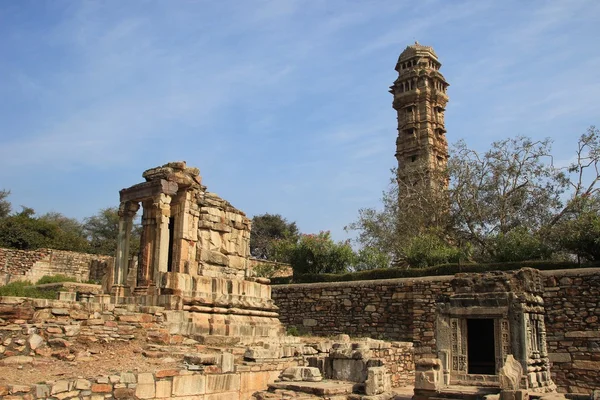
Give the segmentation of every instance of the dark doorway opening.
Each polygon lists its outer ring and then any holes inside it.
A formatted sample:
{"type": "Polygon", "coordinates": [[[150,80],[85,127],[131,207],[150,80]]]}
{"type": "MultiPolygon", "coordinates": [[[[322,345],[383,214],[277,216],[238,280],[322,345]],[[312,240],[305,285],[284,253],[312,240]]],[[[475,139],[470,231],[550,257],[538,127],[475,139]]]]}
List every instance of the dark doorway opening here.
{"type": "Polygon", "coordinates": [[[495,368],[495,353],[494,330],[494,319],[467,319],[468,371],[469,374],[480,374],[493,375],[496,373],[495,368]]]}
{"type": "Polygon", "coordinates": [[[168,260],[167,269],[168,272],[173,272],[173,254],[174,234],[175,218],[170,216],[169,221],[168,229],[169,233],[168,256],[168,260]]]}

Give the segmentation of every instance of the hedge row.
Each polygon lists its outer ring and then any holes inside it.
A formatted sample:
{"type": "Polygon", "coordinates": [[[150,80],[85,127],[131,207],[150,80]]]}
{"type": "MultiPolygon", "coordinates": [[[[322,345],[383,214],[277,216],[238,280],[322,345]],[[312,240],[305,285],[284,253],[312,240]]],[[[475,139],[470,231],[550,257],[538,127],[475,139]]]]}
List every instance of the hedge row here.
{"type": "Polygon", "coordinates": [[[409,278],[431,276],[453,275],[457,273],[472,273],[494,271],[503,271],[516,270],[527,267],[542,270],[551,270],[581,268],[596,268],[600,267],[600,262],[580,264],[574,262],[554,261],[525,261],[523,262],[495,263],[481,264],[444,264],[432,267],[417,269],[385,268],[361,271],[357,272],[341,274],[307,274],[284,277],[271,278],[271,284],[311,283],[372,280],[402,278],[409,278]]]}

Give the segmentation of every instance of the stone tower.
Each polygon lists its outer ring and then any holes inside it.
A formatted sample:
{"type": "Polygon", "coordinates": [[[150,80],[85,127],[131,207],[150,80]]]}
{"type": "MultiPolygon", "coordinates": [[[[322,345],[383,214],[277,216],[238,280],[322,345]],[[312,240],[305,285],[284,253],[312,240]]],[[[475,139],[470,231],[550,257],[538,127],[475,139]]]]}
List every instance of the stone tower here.
{"type": "MultiPolygon", "coordinates": [[[[395,82],[389,89],[393,96],[393,108],[397,111],[398,131],[395,156],[398,162],[398,182],[413,185],[422,180],[430,187],[437,186],[432,177],[431,172],[445,169],[448,157],[448,146],[444,121],[444,113],[448,98],[446,91],[449,85],[439,70],[441,65],[432,47],[422,45],[416,43],[407,47],[400,55],[395,68],[399,75],[395,82]]],[[[442,185],[446,185],[446,181],[442,180],[442,185]]]]}

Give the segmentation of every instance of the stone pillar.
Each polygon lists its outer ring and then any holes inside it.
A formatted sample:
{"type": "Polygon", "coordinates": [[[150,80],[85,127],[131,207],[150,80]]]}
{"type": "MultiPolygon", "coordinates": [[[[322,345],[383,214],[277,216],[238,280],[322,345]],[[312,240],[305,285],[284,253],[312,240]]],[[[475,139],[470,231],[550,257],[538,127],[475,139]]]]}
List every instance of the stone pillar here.
{"type": "Polygon", "coordinates": [[[135,295],[143,295],[147,294],[148,288],[151,284],[151,271],[153,263],[156,225],[155,212],[152,200],[147,200],[143,202],[142,229],[140,243],[140,257],[138,261],[137,282],[135,290],[135,295]]]}
{"type": "Polygon", "coordinates": [[[122,202],[119,208],[119,229],[117,245],[117,250],[115,262],[115,268],[113,278],[113,286],[111,290],[113,295],[120,297],[128,295],[126,288],[126,281],[128,272],[129,256],[129,245],[131,233],[133,225],[133,219],[140,206],[135,202],[122,202]]]}
{"type": "Polygon", "coordinates": [[[161,193],[157,199],[153,203],[155,214],[156,223],[155,238],[154,254],[152,266],[152,275],[150,278],[158,288],[159,284],[160,272],[168,272],[169,238],[169,230],[170,208],[171,196],[161,193]]]}

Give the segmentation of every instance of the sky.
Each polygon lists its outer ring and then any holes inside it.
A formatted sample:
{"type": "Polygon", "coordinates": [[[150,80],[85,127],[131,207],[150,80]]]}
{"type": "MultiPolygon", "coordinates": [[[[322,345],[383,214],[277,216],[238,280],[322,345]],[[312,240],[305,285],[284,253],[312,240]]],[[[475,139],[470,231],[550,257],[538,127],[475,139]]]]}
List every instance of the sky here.
{"type": "Polygon", "coordinates": [[[553,139],[555,160],[567,162],[574,155],[577,138],[591,125],[600,125],[600,0],[419,0],[197,0],[97,0],[0,0],[0,188],[8,189],[15,212],[24,204],[40,214],[52,211],[80,219],[96,214],[102,208],[119,205],[118,190],[142,182],[143,170],[181,159],[200,169],[204,185],[251,217],[262,213],[280,214],[307,234],[329,229],[337,241],[354,236],[342,228],[357,218],[359,208],[378,207],[395,165],[396,118],[388,88],[398,76],[394,68],[399,54],[414,41],[434,47],[449,85],[445,119],[449,143],[464,139],[471,148],[484,152],[494,141],[518,135],[553,139]]]}

